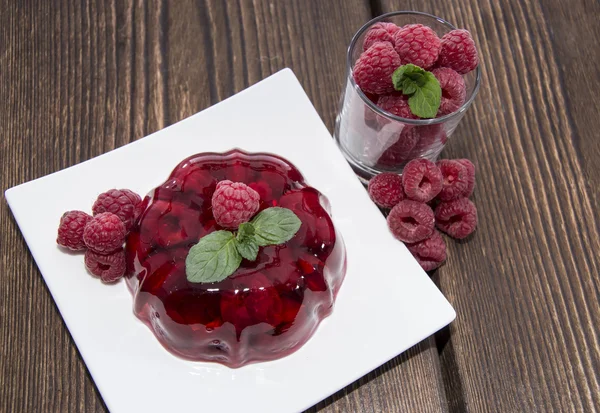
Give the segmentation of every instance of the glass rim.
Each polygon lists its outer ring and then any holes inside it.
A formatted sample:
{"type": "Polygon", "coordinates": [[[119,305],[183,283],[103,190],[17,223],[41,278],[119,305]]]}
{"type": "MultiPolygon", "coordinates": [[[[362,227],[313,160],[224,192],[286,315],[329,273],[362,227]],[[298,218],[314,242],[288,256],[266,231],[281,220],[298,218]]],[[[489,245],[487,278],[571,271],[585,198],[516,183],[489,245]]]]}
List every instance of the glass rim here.
{"type": "Polygon", "coordinates": [[[359,38],[366,31],[373,25],[390,17],[401,15],[418,15],[433,19],[453,30],[457,28],[447,21],[441,18],[428,13],[416,11],[396,11],[383,14],[365,23],[354,35],[347,50],[347,75],[353,87],[366,105],[372,110],[378,114],[387,118],[410,125],[425,125],[440,124],[460,115],[467,110],[473,101],[480,87],[481,73],[479,65],[477,66],[475,76],[476,74],[475,83],[470,95],[459,109],[451,113],[438,118],[428,119],[410,119],[397,116],[380,108],[369,99],[356,83],[353,76],[352,57],[352,52],[356,46],[359,38]]]}

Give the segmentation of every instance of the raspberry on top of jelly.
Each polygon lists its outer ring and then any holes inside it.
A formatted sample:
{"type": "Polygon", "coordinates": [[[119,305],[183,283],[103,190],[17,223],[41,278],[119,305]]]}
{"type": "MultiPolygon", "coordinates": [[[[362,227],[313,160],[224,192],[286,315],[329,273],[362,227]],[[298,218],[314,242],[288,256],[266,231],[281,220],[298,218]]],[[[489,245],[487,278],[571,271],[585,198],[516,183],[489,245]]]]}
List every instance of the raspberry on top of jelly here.
{"type": "Polygon", "coordinates": [[[331,313],[335,298],[345,274],[346,262],[344,245],[329,216],[327,200],[314,188],[307,186],[300,172],[289,162],[274,155],[233,150],[226,153],[203,153],[187,158],[175,168],[165,183],[153,190],[144,201],[144,210],[128,237],[126,245],[128,274],[127,283],[133,294],[135,314],[148,325],[165,348],[178,356],[197,361],[216,361],[232,367],[239,367],[251,362],[278,359],[298,349],[311,337],[321,320],[331,313]],[[260,195],[258,213],[270,207],[288,208],[301,220],[301,226],[293,238],[283,244],[261,247],[255,261],[244,260],[233,274],[217,283],[191,283],[186,277],[185,261],[190,249],[203,237],[215,231],[224,230],[214,218],[211,203],[218,182],[225,180],[244,183],[260,195]]]}

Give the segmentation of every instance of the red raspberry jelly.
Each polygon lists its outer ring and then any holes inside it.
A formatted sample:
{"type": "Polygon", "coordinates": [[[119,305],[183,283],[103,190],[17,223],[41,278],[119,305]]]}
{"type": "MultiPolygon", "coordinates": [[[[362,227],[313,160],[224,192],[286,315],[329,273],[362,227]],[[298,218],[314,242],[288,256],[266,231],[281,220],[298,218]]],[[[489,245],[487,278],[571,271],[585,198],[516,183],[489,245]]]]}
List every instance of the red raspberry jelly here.
{"type": "Polygon", "coordinates": [[[311,337],[321,320],[332,312],[335,297],[345,276],[346,262],[344,245],[329,216],[327,199],[315,189],[307,186],[300,172],[286,160],[273,155],[261,153],[252,154],[234,150],[223,154],[205,153],[192,156],[179,164],[165,183],[152,191],[144,201],[144,211],[128,236],[126,247],[128,271],[127,283],[134,297],[134,313],[146,323],[167,350],[185,359],[219,362],[234,368],[252,362],[278,359],[295,351],[311,337]],[[285,244],[260,248],[256,261],[243,260],[236,272],[219,283],[192,283],[186,279],[185,259],[190,248],[202,237],[221,228],[214,219],[211,207],[211,199],[217,183],[222,180],[246,183],[260,194],[260,210],[275,206],[289,208],[301,219],[302,225],[294,237],[285,244]]]}

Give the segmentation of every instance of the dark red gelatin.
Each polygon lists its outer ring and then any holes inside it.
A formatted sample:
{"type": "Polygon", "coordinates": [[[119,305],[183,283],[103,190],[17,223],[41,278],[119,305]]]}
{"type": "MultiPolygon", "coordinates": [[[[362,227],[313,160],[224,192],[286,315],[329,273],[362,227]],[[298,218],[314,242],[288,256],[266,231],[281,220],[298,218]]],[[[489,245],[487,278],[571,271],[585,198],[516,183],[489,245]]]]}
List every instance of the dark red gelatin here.
{"type": "Polygon", "coordinates": [[[300,172],[288,162],[277,156],[262,153],[250,154],[236,149],[223,154],[211,153],[197,154],[183,161],[175,168],[166,182],[152,191],[144,201],[145,209],[128,237],[126,246],[128,275],[127,282],[133,296],[135,314],[148,325],[165,348],[178,356],[192,360],[219,362],[231,367],[239,367],[251,362],[273,360],[294,352],[311,337],[321,320],[331,313],[335,298],[345,274],[345,249],[328,213],[328,202],[319,192],[306,184],[300,172]],[[261,248],[256,261],[243,260],[235,274],[218,283],[193,283],[186,280],[185,259],[190,248],[202,237],[221,228],[216,223],[211,211],[211,200],[217,182],[225,179],[245,183],[261,194],[260,209],[276,206],[292,209],[303,223],[296,235],[286,244],[261,248]]]}

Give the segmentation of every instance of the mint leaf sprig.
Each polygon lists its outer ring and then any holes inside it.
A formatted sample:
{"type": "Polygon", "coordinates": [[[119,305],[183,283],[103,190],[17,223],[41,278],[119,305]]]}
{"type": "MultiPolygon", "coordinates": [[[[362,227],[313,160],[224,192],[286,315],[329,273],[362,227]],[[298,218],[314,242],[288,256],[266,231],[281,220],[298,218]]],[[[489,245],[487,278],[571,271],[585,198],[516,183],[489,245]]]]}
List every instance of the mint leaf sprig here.
{"type": "Polygon", "coordinates": [[[397,68],[392,75],[392,81],[395,89],[409,96],[408,103],[412,113],[421,118],[434,118],[438,111],[441,101],[441,97],[442,91],[438,80],[432,73],[412,64],[407,64],[397,68]]]}
{"type": "Polygon", "coordinates": [[[242,223],[239,227],[236,235],[230,231],[220,230],[212,233],[200,239],[190,250],[186,258],[186,277],[190,282],[203,283],[210,283],[222,281],[235,272],[241,263],[242,258],[252,261],[256,260],[258,252],[260,247],[271,245],[278,245],[289,241],[297,232],[302,224],[300,220],[289,208],[273,207],[264,210],[257,214],[251,222],[242,223]]]}
{"type": "Polygon", "coordinates": [[[242,257],[248,260],[252,261],[256,260],[259,249],[259,245],[255,238],[255,226],[251,223],[247,222],[240,225],[236,239],[236,246],[237,250],[242,257]]]}

